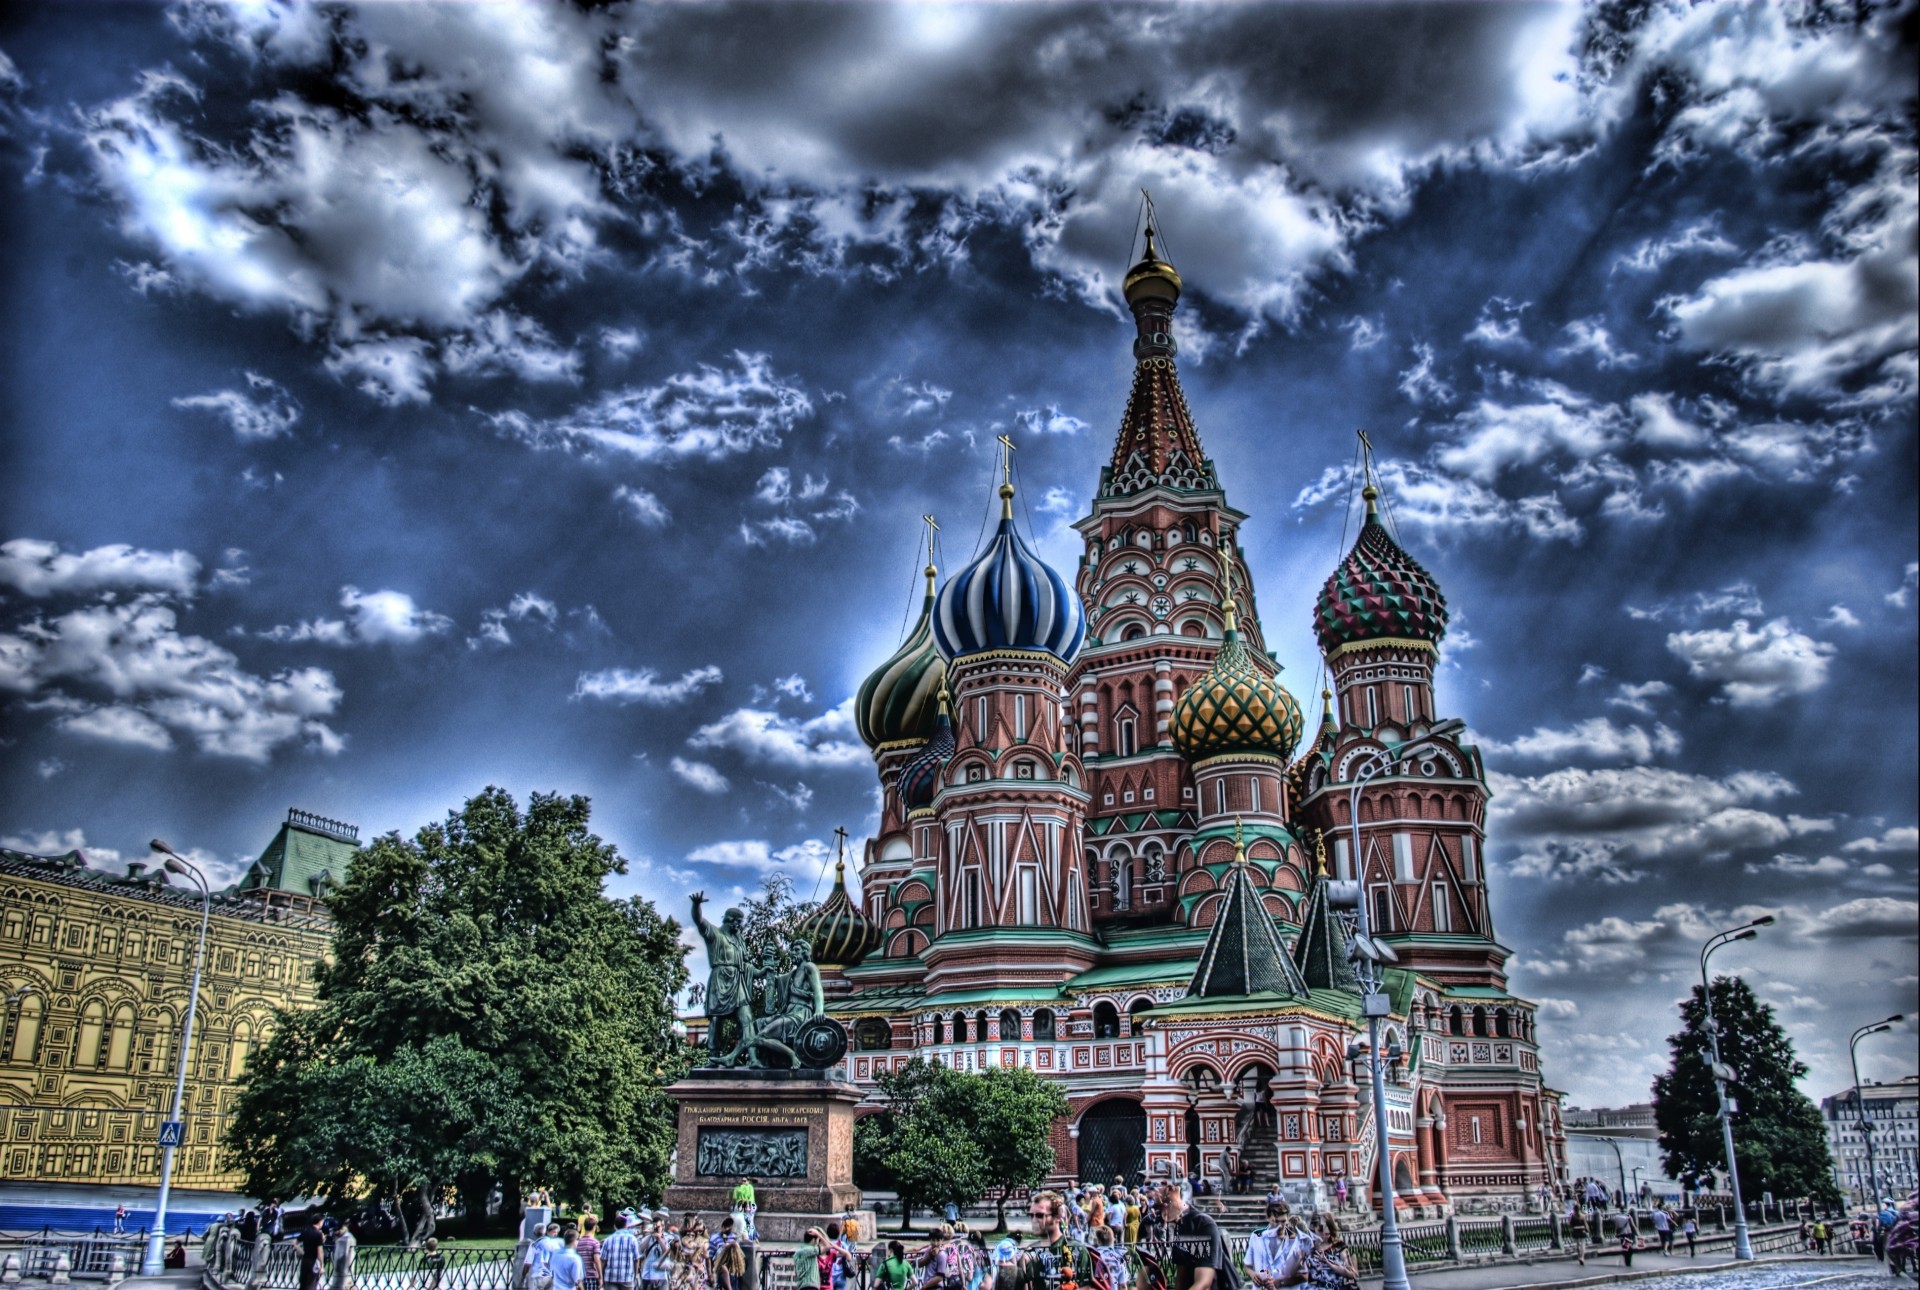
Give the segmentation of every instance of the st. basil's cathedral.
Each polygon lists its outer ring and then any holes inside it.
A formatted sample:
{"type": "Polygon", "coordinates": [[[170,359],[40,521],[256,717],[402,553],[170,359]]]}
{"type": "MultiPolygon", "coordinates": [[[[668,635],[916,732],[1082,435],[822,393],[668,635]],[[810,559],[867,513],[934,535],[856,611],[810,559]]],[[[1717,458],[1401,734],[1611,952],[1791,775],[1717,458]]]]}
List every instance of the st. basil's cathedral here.
{"type": "Polygon", "coordinates": [[[1532,1003],[1509,992],[1482,863],[1489,796],[1479,751],[1443,730],[1430,738],[1439,755],[1377,775],[1360,791],[1361,854],[1350,847],[1349,780],[1381,750],[1428,735],[1440,723],[1433,681],[1449,613],[1437,582],[1388,532],[1370,480],[1360,536],[1320,591],[1312,618],[1330,682],[1312,735],[1267,650],[1234,508],[1204,451],[1177,374],[1172,326],[1182,281],[1147,233],[1145,254],[1123,281],[1137,328],[1133,385],[1089,515],[1075,525],[1086,546],[1071,580],[1042,561],[1015,527],[1012,482],[1001,484],[1001,521],[985,551],[941,583],[931,562],[919,622],[859,689],[855,713],[883,789],[879,831],[866,845],[857,900],[840,884],[805,924],[837,1015],[853,1037],[843,1070],[861,1086],[918,1055],[962,1070],[1025,1065],[1059,1083],[1071,1108],[1054,1133],[1058,1176],[1092,1182],[1247,1169],[1260,1192],[1276,1181],[1296,1202],[1325,1203],[1343,1175],[1362,1197],[1376,1168],[1361,1005],[1349,952],[1351,928],[1328,884],[1356,879],[1374,934],[1398,956],[1387,976],[1388,1127],[1397,1201],[1412,1211],[1519,1208],[1564,1174],[1559,1097],[1542,1079],[1532,1003]]]}

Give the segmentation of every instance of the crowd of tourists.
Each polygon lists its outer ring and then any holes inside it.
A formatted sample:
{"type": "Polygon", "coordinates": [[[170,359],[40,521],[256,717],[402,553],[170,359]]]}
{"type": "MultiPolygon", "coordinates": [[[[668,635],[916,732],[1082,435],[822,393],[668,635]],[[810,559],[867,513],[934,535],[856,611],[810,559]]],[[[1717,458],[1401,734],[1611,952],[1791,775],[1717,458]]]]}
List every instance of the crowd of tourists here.
{"type": "MultiPolygon", "coordinates": [[[[1265,1222],[1237,1256],[1214,1218],[1194,1206],[1194,1187],[1176,1177],[1134,1188],[1121,1183],[1033,1193],[1029,1205],[1030,1235],[994,1239],[964,1223],[955,1207],[925,1240],[869,1239],[853,1214],[805,1230],[797,1250],[762,1256],[791,1260],[794,1290],[1273,1290],[1296,1286],[1327,1290],[1358,1290],[1358,1268],[1333,1212],[1296,1215],[1277,1191],[1266,1197],[1265,1222]]],[[[594,1214],[549,1224],[524,1252],[517,1290],[743,1290],[759,1236],[753,1186],[743,1178],[711,1231],[699,1215],[626,1209],[603,1225],[594,1214]]],[[[1578,1260],[1618,1253],[1630,1268],[1634,1252],[1696,1257],[1700,1230],[1697,1212],[1656,1200],[1644,1211],[1604,1191],[1575,1187],[1562,1217],[1567,1244],[1578,1260]]],[[[1842,1235],[1868,1239],[1896,1274],[1915,1261],[1915,1205],[1888,1203],[1850,1225],[1809,1218],[1800,1233],[1809,1252],[1827,1253],[1842,1235]]]]}

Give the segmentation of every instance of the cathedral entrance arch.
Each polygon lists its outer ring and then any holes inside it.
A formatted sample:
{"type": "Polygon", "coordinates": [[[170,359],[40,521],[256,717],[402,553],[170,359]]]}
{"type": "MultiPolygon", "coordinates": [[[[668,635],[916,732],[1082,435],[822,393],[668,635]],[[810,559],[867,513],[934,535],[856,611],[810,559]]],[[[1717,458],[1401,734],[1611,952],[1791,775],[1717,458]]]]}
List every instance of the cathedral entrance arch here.
{"type": "Polygon", "coordinates": [[[1096,1103],[1080,1117],[1078,1144],[1079,1178],[1086,1183],[1110,1184],[1116,1176],[1122,1177],[1131,1185],[1142,1176],[1147,1129],[1146,1116],[1141,1103],[1130,1098],[1114,1097],[1096,1103]]]}

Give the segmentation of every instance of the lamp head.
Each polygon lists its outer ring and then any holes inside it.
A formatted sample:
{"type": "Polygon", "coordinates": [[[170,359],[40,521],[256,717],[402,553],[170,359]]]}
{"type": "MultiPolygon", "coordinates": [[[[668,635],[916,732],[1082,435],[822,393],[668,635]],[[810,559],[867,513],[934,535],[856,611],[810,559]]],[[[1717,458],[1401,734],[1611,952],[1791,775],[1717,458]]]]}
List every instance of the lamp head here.
{"type": "Polygon", "coordinates": [[[1904,1014],[1895,1014],[1886,1019],[1886,1024],[1890,1025],[1904,1020],[1904,1014]]]}
{"type": "Polygon", "coordinates": [[[1752,927],[1772,926],[1776,921],[1775,916],[1769,914],[1763,915],[1753,920],[1748,926],[1752,927]]]}
{"type": "Polygon", "coordinates": [[[1755,939],[1757,936],[1757,931],[1750,927],[1740,931],[1733,939],[1737,941],[1743,941],[1755,939]]]}
{"type": "Polygon", "coordinates": [[[167,855],[173,855],[173,850],[167,843],[162,840],[156,838],[149,841],[149,846],[150,850],[156,853],[167,855]]]}
{"type": "Polygon", "coordinates": [[[168,853],[167,857],[163,862],[163,866],[167,871],[184,876],[189,873],[187,866],[175,855],[168,853]]]}

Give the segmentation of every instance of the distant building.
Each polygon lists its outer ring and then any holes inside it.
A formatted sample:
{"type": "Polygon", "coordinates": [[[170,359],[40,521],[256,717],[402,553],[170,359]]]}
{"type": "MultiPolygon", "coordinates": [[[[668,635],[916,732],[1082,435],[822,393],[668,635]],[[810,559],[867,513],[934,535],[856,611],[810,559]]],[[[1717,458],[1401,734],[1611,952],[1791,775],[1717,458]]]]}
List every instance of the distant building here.
{"type": "Polygon", "coordinates": [[[1651,1101],[1618,1108],[1604,1108],[1592,1109],[1569,1107],[1564,1114],[1564,1121],[1568,1128],[1579,1127],[1603,1129],[1655,1129],[1654,1109],[1651,1101]]]}
{"type": "Polygon", "coordinates": [[[1651,1197],[1673,1199],[1681,1196],[1681,1183],[1665,1176],[1651,1102],[1616,1108],[1565,1108],[1564,1119],[1568,1171],[1573,1178],[1595,1178],[1611,1191],[1636,1198],[1644,1186],[1651,1197]]]}
{"type": "Polygon", "coordinates": [[[1850,1199],[1863,1202],[1872,1199],[1873,1181],[1877,1178],[1880,1196],[1903,1197],[1915,1187],[1920,1170],[1916,1168],[1917,1137],[1920,1133],[1920,1074],[1889,1083],[1866,1083],[1859,1088],[1861,1102],[1856,1105],[1852,1088],[1822,1099],[1821,1107],[1838,1184],[1850,1199]],[[1865,1111],[1865,1122],[1871,1126],[1875,1159],[1873,1177],[1869,1176],[1865,1135],[1862,1131],[1861,1106],[1865,1111]]]}
{"type": "MultiPolygon", "coordinates": [[[[0,848],[0,1228],[90,1225],[125,1202],[137,1228],[149,1220],[159,1173],[158,1129],[171,1111],[181,1033],[203,902],[194,887],[170,879],[158,864],[129,863],[121,874],[91,867],[80,851],[44,857],[0,848]]],[[[316,969],[330,949],[330,924],[322,899],[358,849],[356,828],[292,810],[274,838],[237,885],[214,894],[184,1110],[185,1140],[174,1164],[175,1228],[234,1207],[240,1176],[222,1167],[219,1152],[246,1059],[272,1031],[274,1009],[310,1006],[316,969]]]]}

